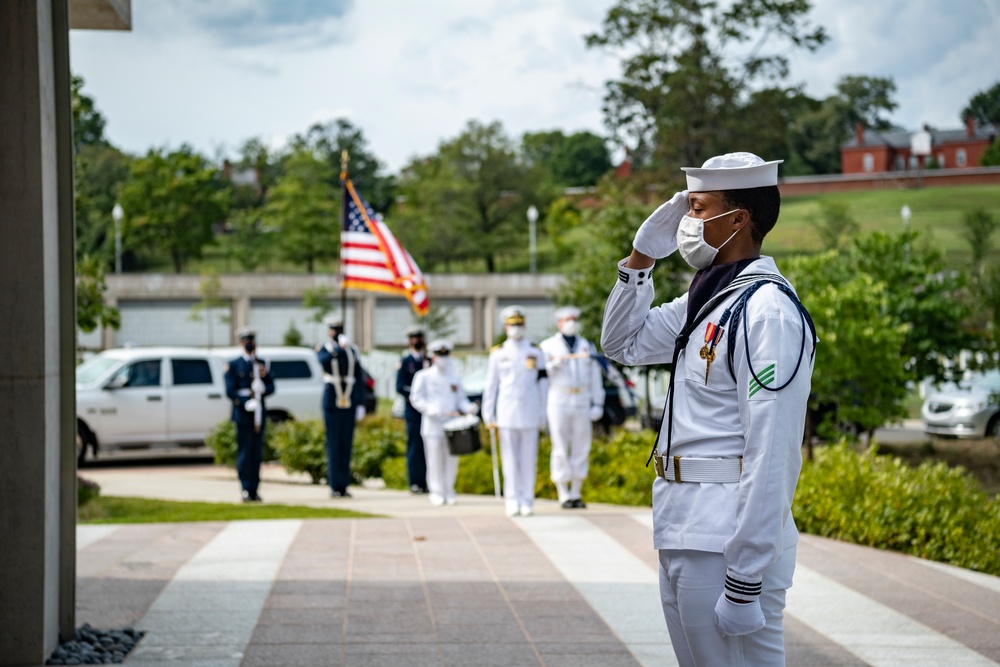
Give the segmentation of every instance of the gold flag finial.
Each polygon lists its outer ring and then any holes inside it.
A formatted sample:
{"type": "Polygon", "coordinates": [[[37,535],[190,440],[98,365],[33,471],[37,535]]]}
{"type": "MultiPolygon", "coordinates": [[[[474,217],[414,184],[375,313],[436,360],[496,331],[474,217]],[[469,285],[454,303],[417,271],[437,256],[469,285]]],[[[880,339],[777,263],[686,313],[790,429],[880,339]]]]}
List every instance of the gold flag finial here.
{"type": "Polygon", "coordinates": [[[342,149],[341,156],[341,180],[346,180],[347,176],[348,165],[349,157],[347,149],[342,149]]]}

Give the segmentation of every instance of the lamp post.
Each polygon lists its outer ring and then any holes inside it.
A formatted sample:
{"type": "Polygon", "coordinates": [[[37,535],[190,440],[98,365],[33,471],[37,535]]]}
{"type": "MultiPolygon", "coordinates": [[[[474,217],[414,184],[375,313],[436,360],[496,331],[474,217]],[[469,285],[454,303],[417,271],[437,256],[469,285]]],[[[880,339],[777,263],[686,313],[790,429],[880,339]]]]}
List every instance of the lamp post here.
{"type": "Polygon", "coordinates": [[[532,204],[527,210],[526,214],[529,224],[529,245],[530,267],[530,273],[534,274],[536,271],[536,223],[539,215],[536,207],[532,204]]]}
{"type": "Polygon", "coordinates": [[[121,257],[122,253],[121,236],[121,220],[123,219],[124,213],[120,204],[116,202],[112,211],[112,217],[114,221],[115,245],[115,274],[121,274],[121,257]]]}
{"type": "Polygon", "coordinates": [[[907,205],[905,203],[901,209],[901,215],[903,222],[904,226],[904,230],[909,230],[909,223],[911,216],[911,208],[907,205]]]}

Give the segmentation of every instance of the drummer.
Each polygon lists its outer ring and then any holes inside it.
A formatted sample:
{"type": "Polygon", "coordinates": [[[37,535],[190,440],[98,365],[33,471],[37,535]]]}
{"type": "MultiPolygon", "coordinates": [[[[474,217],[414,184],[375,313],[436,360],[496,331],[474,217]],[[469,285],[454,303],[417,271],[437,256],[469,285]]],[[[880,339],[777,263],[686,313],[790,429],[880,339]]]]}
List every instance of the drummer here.
{"type": "Polygon", "coordinates": [[[456,501],[455,482],[460,458],[451,454],[447,446],[444,424],[450,419],[463,414],[472,415],[478,413],[478,406],[469,400],[463,391],[459,379],[452,369],[452,343],[446,340],[435,340],[427,347],[432,363],[430,368],[420,370],[414,375],[410,392],[410,401],[413,407],[423,415],[421,429],[427,465],[427,480],[430,502],[434,506],[454,505],[456,501]]]}

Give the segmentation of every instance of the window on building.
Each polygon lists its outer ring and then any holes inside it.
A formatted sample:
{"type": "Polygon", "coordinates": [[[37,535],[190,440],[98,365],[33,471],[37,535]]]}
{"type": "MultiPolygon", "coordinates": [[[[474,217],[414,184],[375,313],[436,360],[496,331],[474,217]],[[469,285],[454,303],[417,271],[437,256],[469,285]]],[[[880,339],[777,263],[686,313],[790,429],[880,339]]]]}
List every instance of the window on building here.
{"type": "Polygon", "coordinates": [[[910,170],[915,170],[919,168],[919,160],[918,156],[914,155],[909,155],[908,166],[910,170]]]}
{"type": "Polygon", "coordinates": [[[956,163],[958,167],[965,167],[967,163],[967,156],[965,148],[959,148],[956,152],[956,163]]]}
{"type": "Polygon", "coordinates": [[[937,161],[939,168],[946,169],[945,154],[941,151],[937,156],[937,161]]]}
{"type": "Polygon", "coordinates": [[[873,155],[869,153],[865,153],[863,156],[863,170],[866,172],[874,172],[874,160],[873,155]]]}
{"type": "Polygon", "coordinates": [[[903,171],[905,167],[905,161],[902,155],[896,155],[894,162],[894,171],[903,171]]]}

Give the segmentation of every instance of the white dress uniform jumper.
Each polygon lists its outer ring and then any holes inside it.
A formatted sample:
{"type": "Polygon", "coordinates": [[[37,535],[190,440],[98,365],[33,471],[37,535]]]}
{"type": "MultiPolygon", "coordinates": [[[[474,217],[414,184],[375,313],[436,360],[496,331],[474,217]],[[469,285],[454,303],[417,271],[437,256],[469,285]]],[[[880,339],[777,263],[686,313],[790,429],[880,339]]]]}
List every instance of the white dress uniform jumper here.
{"type": "Polygon", "coordinates": [[[557,333],[541,343],[540,347],[545,354],[548,382],[547,420],[551,441],[550,476],[556,486],[559,503],[581,499],[581,488],[588,474],[592,434],[592,420],[595,410],[602,414],[605,397],[600,366],[594,357],[595,351],[591,343],[578,335],[570,337],[557,333]]]}
{"type": "Polygon", "coordinates": [[[508,516],[533,514],[539,430],[544,427],[547,384],[544,353],[526,339],[515,340],[508,338],[503,344],[494,348],[489,355],[482,411],[484,421],[488,424],[495,423],[499,433],[503,478],[503,493],[508,516]]]}

